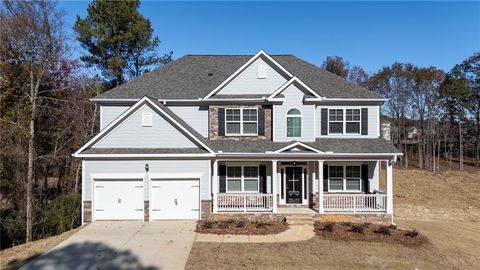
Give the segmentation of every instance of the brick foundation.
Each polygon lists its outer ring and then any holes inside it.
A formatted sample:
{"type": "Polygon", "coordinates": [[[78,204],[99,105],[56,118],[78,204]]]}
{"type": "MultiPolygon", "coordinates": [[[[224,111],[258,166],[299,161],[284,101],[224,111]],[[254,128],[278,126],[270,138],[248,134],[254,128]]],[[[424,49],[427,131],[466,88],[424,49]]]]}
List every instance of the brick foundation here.
{"type": "Polygon", "coordinates": [[[325,222],[343,222],[362,223],[366,222],[387,225],[391,224],[392,220],[390,214],[382,213],[378,213],[376,214],[318,214],[315,216],[315,220],[325,222]]]}
{"type": "Polygon", "coordinates": [[[84,208],[83,212],[84,210],[83,216],[84,214],[84,220],[83,218],[84,223],[88,223],[92,222],[92,202],[90,201],[85,201],[83,202],[84,208]]]}
{"type": "Polygon", "coordinates": [[[212,140],[256,140],[254,141],[263,140],[272,140],[272,106],[270,105],[240,106],[236,105],[220,106],[210,105],[209,121],[210,125],[209,134],[209,139],[212,140]],[[264,109],[264,123],[265,129],[264,136],[218,136],[218,112],[219,108],[243,108],[245,107],[255,107],[264,109]]]}
{"type": "Polygon", "coordinates": [[[144,221],[149,221],[149,202],[150,201],[146,200],[144,202],[144,221]]]}
{"type": "Polygon", "coordinates": [[[201,219],[208,219],[211,217],[212,213],[212,201],[208,200],[203,200],[202,199],[200,208],[201,214],[201,219]]]}
{"type": "Polygon", "coordinates": [[[227,219],[234,218],[252,220],[270,220],[274,219],[278,221],[282,221],[285,216],[285,215],[280,214],[266,213],[221,213],[213,214],[213,212],[210,216],[210,219],[218,220],[223,219],[227,219]]]}

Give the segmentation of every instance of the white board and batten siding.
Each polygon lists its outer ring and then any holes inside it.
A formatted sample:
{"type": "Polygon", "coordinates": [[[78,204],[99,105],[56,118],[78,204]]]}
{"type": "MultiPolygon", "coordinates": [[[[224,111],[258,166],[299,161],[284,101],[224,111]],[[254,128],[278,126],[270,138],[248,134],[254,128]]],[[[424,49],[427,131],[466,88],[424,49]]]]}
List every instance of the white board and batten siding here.
{"type": "Polygon", "coordinates": [[[146,104],[138,110],[93,146],[92,148],[197,148],[197,145],[179,131],[162,117],[159,115],[148,106],[146,104]],[[152,116],[152,126],[142,126],[142,114],[148,114],[152,116]]]}
{"type": "Polygon", "coordinates": [[[360,106],[360,105],[330,105],[326,106],[317,106],[315,114],[316,122],[317,127],[315,132],[317,138],[378,138],[380,135],[380,121],[379,106],[377,105],[360,106]],[[368,108],[368,135],[354,134],[337,134],[321,135],[321,108],[332,109],[357,109],[368,108]]]}
{"type": "Polygon", "coordinates": [[[320,121],[315,119],[315,105],[304,105],[303,100],[305,93],[300,90],[293,84],[286,89],[282,93],[285,97],[284,102],[280,105],[273,105],[273,125],[274,129],[273,136],[273,140],[279,142],[297,140],[307,142],[315,141],[315,124],[320,125],[320,121]],[[302,120],[302,125],[301,137],[287,137],[287,114],[288,110],[296,108],[301,112],[302,120]]]}
{"type": "Polygon", "coordinates": [[[259,58],[246,69],[242,72],[228,84],[221,89],[217,94],[220,95],[255,95],[264,94],[267,96],[275,91],[287,81],[283,76],[261,58],[259,58]],[[261,78],[264,76],[259,76],[259,67],[266,70],[265,78],[261,78]]]}

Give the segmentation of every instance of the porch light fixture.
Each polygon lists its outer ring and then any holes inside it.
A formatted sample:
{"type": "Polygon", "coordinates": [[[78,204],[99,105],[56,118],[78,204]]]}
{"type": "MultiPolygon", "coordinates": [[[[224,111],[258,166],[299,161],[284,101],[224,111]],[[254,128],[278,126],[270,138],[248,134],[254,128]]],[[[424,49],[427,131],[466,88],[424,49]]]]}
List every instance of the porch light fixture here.
{"type": "Polygon", "coordinates": [[[147,162],[145,165],[145,170],[148,174],[149,169],[149,165],[147,162]]]}
{"type": "Polygon", "coordinates": [[[294,161],[292,163],[294,167],[296,165],[296,161],[294,161]]]}

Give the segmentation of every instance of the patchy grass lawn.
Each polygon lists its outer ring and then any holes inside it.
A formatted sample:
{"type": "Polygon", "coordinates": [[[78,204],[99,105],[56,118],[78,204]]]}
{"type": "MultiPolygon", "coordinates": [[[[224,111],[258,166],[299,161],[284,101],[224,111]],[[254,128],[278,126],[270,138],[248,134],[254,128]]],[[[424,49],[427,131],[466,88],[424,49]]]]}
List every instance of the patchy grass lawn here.
{"type": "Polygon", "coordinates": [[[438,173],[415,170],[394,169],[394,191],[396,195],[394,199],[395,221],[399,228],[410,230],[415,229],[428,238],[430,244],[419,247],[411,247],[399,244],[376,242],[330,240],[317,236],[307,241],[284,243],[260,243],[256,244],[226,243],[194,243],[186,268],[191,269],[357,269],[387,268],[392,269],[477,269],[480,264],[480,194],[480,170],[471,167],[465,172],[453,171],[438,173]]]}
{"type": "Polygon", "coordinates": [[[72,235],[80,229],[79,228],[62,233],[59,235],[47,238],[16,246],[11,248],[5,249],[0,251],[0,269],[16,269],[24,264],[40,255],[54,247],[72,235]]]}

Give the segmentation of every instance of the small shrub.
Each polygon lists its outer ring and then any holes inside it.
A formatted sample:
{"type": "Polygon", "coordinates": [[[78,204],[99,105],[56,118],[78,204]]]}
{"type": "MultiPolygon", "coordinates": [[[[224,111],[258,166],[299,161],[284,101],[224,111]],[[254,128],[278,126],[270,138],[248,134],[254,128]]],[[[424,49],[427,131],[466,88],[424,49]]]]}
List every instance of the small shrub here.
{"type": "Polygon", "coordinates": [[[408,231],[404,234],[409,237],[414,238],[418,237],[419,234],[418,231],[416,231],[415,229],[411,231],[408,231]]]}
{"type": "Polygon", "coordinates": [[[272,221],[253,221],[252,223],[254,224],[256,228],[261,228],[272,225],[275,223],[272,221]]]}
{"type": "Polygon", "coordinates": [[[390,224],[389,227],[391,229],[397,229],[397,225],[393,224],[390,224]]]}
{"type": "Polygon", "coordinates": [[[228,222],[226,223],[233,224],[237,221],[235,220],[237,219],[231,218],[226,221],[228,222]]]}
{"type": "Polygon", "coordinates": [[[363,224],[356,224],[351,226],[351,231],[362,234],[364,233],[365,227],[363,224]]]}
{"type": "Polygon", "coordinates": [[[367,228],[372,224],[368,222],[364,222],[364,224],[363,224],[365,228],[367,228]]]}
{"type": "Polygon", "coordinates": [[[327,222],[324,226],[322,230],[325,232],[333,232],[335,229],[335,223],[333,222],[327,222]]]}
{"type": "Polygon", "coordinates": [[[343,225],[347,227],[351,227],[352,225],[352,223],[350,222],[344,222],[343,225]]]}
{"type": "Polygon", "coordinates": [[[236,225],[237,228],[244,228],[245,226],[245,222],[243,221],[238,221],[236,225]]]}
{"type": "Polygon", "coordinates": [[[228,221],[223,221],[219,222],[219,225],[218,225],[220,229],[225,229],[229,228],[229,225],[228,221]]]}
{"type": "Polygon", "coordinates": [[[375,233],[378,233],[384,235],[391,235],[390,228],[386,226],[383,226],[379,227],[376,231],[375,229],[375,233]]]}
{"type": "Polygon", "coordinates": [[[214,223],[213,221],[208,220],[204,222],[202,226],[204,229],[211,229],[213,227],[214,223]]]}

